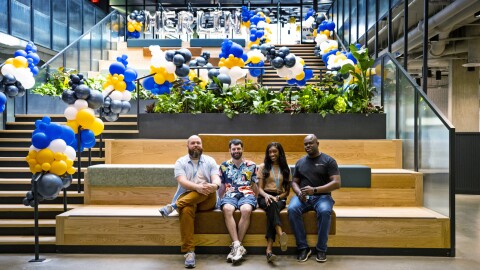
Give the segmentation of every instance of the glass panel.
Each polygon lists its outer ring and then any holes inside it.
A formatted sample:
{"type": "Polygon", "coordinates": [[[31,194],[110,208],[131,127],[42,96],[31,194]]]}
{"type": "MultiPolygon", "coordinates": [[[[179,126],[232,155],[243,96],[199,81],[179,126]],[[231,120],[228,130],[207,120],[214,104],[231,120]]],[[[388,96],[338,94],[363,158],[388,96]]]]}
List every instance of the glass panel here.
{"type": "Polygon", "coordinates": [[[9,17],[7,13],[8,13],[8,5],[7,7],[8,2],[6,1],[0,1],[0,31],[7,33],[8,31],[8,19],[9,17]]]}
{"type": "Polygon", "coordinates": [[[31,21],[29,1],[23,1],[11,0],[11,12],[12,12],[10,17],[11,21],[11,34],[22,39],[31,40],[31,21]]]}
{"type": "Polygon", "coordinates": [[[365,0],[359,0],[359,4],[357,8],[359,9],[358,24],[358,37],[357,39],[362,37],[362,36],[365,32],[365,12],[366,14],[365,7],[365,0]]]}
{"type": "Polygon", "coordinates": [[[388,12],[388,8],[389,0],[380,0],[379,3],[379,18],[380,18],[387,14],[388,12]]]}
{"type": "Polygon", "coordinates": [[[109,3],[111,5],[125,5],[126,1],[127,0],[110,0],[109,3]]]}
{"type": "Polygon", "coordinates": [[[90,61],[91,57],[90,52],[90,34],[86,34],[80,41],[80,64],[79,71],[85,74],[89,71],[91,70],[90,65],[90,61]]]}
{"type": "Polygon", "coordinates": [[[34,15],[34,42],[49,48],[50,46],[50,0],[39,0],[33,1],[34,15]]]}
{"type": "Polygon", "coordinates": [[[413,170],[415,169],[414,164],[414,126],[415,120],[414,116],[415,108],[414,104],[415,98],[415,88],[408,78],[403,73],[399,72],[399,83],[398,88],[399,92],[398,109],[398,117],[399,139],[403,139],[403,156],[403,168],[413,170]]]}
{"type": "Polygon", "coordinates": [[[102,46],[102,39],[101,35],[102,31],[102,28],[99,24],[91,33],[91,46],[92,50],[91,63],[92,66],[90,70],[98,70],[98,66],[99,60],[103,59],[102,58],[102,50],[101,52],[102,46]]]}
{"type": "Polygon", "coordinates": [[[78,71],[78,46],[72,46],[65,52],[66,62],[66,63],[65,67],[68,69],[74,69],[78,71]]]}
{"type": "Polygon", "coordinates": [[[350,0],[344,0],[344,12],[343,10],[344,15],[343,34],[343,41],[344,45],[348,46],[348,44],[350,44],[350,21],[350,0]]]}
{"type": "MultiPolygon", "coordinates": [[[[313,28],[311,27],[306,27],[305,24],[303,24],[302,27],[302,42],[307,43],[314,43],[315,36],[314,38],[313,34],[313,28]]],[[[305,23],[305,17],[307,13],[313,6],[309,5],[305,5],[301,8],[302,12],[301,17],[303,22],[304,23],[305,23]]]]}
{"type": "MultiPolygon", "coordinates": [[[[396,139],[396,128],[395,124],[396,118],[396,109],[395,111],[396,103],[396,95],[395,91],[396,77],[396,70],[394,64],[386,58],[384,67],[385,73],[383,81],[384,111],[386,112],[387,120],[387,124],[386,139],[396,139]]],[[[378,71],[380,71],[381,61],[378,61],[378,65],[374,68],[378,71]]],[[[377,88],[378,91],[380,91],[380,84],[377,88]]],[[[378,76],[381,76],[381,73],[379,72],[378,76]]]]}
{"type": "Polygon", "coordinates": [[[84,32],[86,32],[95,25],[95,20],[94,7],[88,4],[84,4],[83,26],[84,32]]]}
{"type": "Polygon", "coordinates": [[[368,0],[368,27],[369,29],[375,24],[376,20],[376,1],[374,0],[368,0]]]}
{"type": "Polygon", "coordinates": [[[53,30],[52,36],[53,40],[53,49],[59,51],[67,46],[67,17],[66,4],[66,0],[61,0],[52,2],[53,6],[52,5],[53,17],[53,26],[52,30],[53,30]]]}
{"type": "Polygon", "coordinates": [[[350,43],[355,43],[357,40],[358,39],[357,34],[357,2],[356,0],[352,0],[351,3],[351,10],[350,14],[351,21],[350,34],[351,38],[350,43]]]}
{"type": "Polygon", "coordinates": [[[68,0],[68,4],[69,26],[69,42],[71,43],[77,39],[82,33],[82,15],[81,4],[80,0],[68,0]]]}
{"type": "Polygon", "coordinates": [[[444,215],[449,216],[449,171],[449,131],[440,120],[429,105],[423,98],[419,98],[419,171],[423,173],[424,185],[424,206],[434,210],[444,215]]]}

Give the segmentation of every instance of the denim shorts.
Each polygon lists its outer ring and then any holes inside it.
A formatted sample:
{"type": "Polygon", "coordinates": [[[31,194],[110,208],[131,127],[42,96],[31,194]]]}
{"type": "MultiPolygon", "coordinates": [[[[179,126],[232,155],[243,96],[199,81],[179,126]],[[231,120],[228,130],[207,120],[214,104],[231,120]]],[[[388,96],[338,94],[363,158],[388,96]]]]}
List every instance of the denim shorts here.
{"type": "Polygon", "coordinates": [[[253,210],[255,210],[257,205],[257,200],[255,196],[251,195],[244,196],[243,194],[236,194],[238,195],[234,197],[230,197],[226,196],[221,200],[220,208],[223,209],[224,204],[229,204],[233,206],[237,209],[239,209],[242,205],[246,204],[250,204],[252,206],[253,210]]]}

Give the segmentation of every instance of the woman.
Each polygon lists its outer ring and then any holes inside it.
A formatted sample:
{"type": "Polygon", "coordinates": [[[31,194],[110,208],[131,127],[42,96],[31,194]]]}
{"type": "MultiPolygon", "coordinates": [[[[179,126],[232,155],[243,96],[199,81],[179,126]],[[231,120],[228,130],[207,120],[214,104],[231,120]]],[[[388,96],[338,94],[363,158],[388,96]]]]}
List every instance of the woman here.
{"type": "Polygon", "coordinates": [[[286,252],[288,238],[286,234],[282,229],[282,225],[280,219],[280,212],[286,205],[286,198],[288,197],[290,189],[290,170],[287,163],[285,153],[280,143],[272,142],[267,146],[265,154],[264,163],[258,166],[258,171],[257,175],[258,179],[259,194],[258,199],[259,207],[265,210],[267,217],[266,240],[267,238],[266,256],[268,262],[272,262],[277,258],[272,252],[272,247],[277,234],[279,234],[281,250],[286,252]]]}

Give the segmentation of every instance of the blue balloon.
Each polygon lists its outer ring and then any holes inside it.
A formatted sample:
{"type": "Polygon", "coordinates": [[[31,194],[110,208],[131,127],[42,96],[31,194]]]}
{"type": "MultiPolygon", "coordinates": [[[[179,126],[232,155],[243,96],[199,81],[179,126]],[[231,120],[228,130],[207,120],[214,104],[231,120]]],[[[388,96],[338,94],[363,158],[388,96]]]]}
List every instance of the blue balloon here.
{"type": "Polygon", "coordinates": [[[78,144],[77,137],[76,134],[70,144],[67,145],[70,146],[76,150],[78,150],[77,147],[78,149],[78,144]]]}
{"type": "Polygon", "coordinates": [[[44,132],[40,132],[35,134],[32,136],[32,145],[38,149],[43,149],[47,147],[50,143],[50,141],[47,136],[44,132]]]}
{"type": "MultiPolygon", "coordinates": [[[[0,106],[0,112],[3,112],[5,109],[5,104],[4,104],[0,106]]],[[[2,94],[3,94],[3,93],[2,92],[2,94]]]]}
{"type": "Polygon", "coordinates": [[[131,91],[135,90],[136,86],[134,82],[127,82],[126,85],[126,90],[131,92],[131,91]]]}
{"type": "Polygon", "coordinates": [[[264,35],[264,31],[262,30],[260,30],[256,32],[256,37],[258,38],[262,38],[264,35]]]}
{"type": "Polygon", "coordinates": [[[95,137],[93,131],[89,129],[84,129],[80,131],[81,135],[81,142],[82,146],[86,147],[86,144],[91,144],[93,140],[93,144],[95,141],[95,137]]]}
{"type": "Polygon", "coordinates": [[[297,81],[297,84],[300,86],[305,86],[306,85],[306,81],[304,78],[303,80],[297,81]]]}
{"type": "Polygon", "coordinates": [[[335,30],[335,23],[333,21],[329,21],[327,24],[327,28],[330,32],[331,31],[335,30]]]}
{"type": "Polygon", "coordinates": [[[291,80],[287,80],[287,83],[290,85],[295,85],[297,81],[296,79],[289,79],[291,80]]]}
{"type": "Polygon", "coordinates": [[[124,74],[126,68],[125,68],[124,64],[123,64],[119,62],[115,62],[111,64],[109,68],[109,72],[113,75],[114,74],[124,74]]]}
{"type": "Polygon", "coordinates": [[[250,41],[252,42],[256,41],[257,38],[255,34],[251,34],[250,37],[250,41]]]}
{"type": "Polygon", "coordinates": [[[38,75],[39,71],[38,67],[34,66],[35,67],[31,68],[31,71],[33,75],[34,76],[38,75]]]}
{"type": "Polygon", "coordinates": [[[75,136],[74,132],[70,127],[65,125],[61,125],[62,130],[60,138],[64,140],[67,145],[70,145],[75,138],[75,136]]]}
{"type": "Polygon", "coordinates": [[[304,71],[305,75],[304,80],[310,80],[313,76],[313,70],[305,68],[304,67],[304,71]]]}
{"type": "Polygon", "coordinates": [[[243,61],[247,61],[248,59],[248,55],[247,54],[243,54],[241,57],[243,61]]]}
{"type": "Polygon", "coordinates": [[[27,57],[27,52],[24,50],[17,50],[16,52],[15,50],[14,57],[20,56],[27,57]]]}
{"type": "Polygon", "coordinates": [[[42,118],[42,122],[47,123],[45,124],[50,124],[51,122],[51,118],[48,116],[43,116],[42,118]]]}
{"type": "Polygon", "coordinates": [[[46,128],[45,135],[46,133],[47,137],[50,141],[61,137],[62,130],[62,126],[56,123],[50,123],[46,128]]]}
{"type": "Polygon", "coordinates": [[[4,93],[2,92],[0,92],[0,105],[4,105],[6,102],[6,97],[4,93]]]}
{"type": "Polygon", "coordinates": [[[25,57],[33,60],[33,64],[37,65],[39,63],[40,59],[40,58],[37,53],[33,52],[31,52],[25,57]]]}
{"type": "Polygon", "coordinates": [[[137,73],[134,69],[128,68],[124,71],[124,81],[126,82],[130,82],[134,81],[137,77],[137,73]]]}

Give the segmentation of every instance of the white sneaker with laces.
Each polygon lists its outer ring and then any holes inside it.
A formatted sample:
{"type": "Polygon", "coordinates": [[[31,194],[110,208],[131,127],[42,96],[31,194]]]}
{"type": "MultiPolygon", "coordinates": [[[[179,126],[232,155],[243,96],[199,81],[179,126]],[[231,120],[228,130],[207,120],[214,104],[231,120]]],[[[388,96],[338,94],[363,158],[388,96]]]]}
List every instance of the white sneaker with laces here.
{"type": "Polygon", "coordinates": [[[232,243],[231,247],[230,245],[231,250],[229,254],[227,256],[227,262],[232,262],[232,259],[236,253],[237,248],[235,247],[233,243],[232,243]]]}
{"type": "Polygon", "coordinates": [[[236,263],[236,262],[240,261],[247,252],[245,248],[241,245],[237,248],[237,249],[235,253],[235,254],[232,259],[232,263],[236,263]]]}

